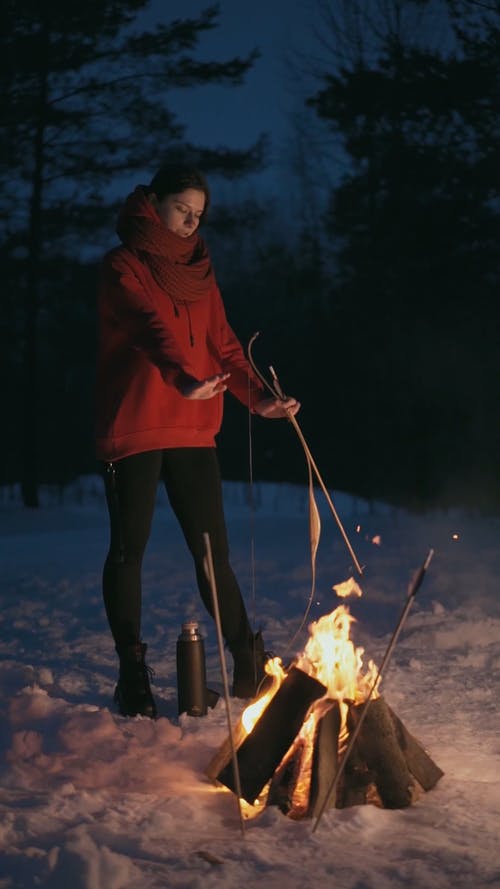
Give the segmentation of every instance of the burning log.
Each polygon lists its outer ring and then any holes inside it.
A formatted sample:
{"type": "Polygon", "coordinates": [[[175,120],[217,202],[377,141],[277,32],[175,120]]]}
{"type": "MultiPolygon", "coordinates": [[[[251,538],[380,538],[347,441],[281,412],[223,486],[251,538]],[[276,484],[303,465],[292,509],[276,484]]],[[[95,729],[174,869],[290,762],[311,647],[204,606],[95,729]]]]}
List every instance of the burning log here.
{"type": "Polygon", "coordinates": [[[444,773],[434,762],[422,746],[408,731],[396,714],[386,705],[392,719],[397,739],[409,770],[423,790],[427,792],[435,786],[444,773]]]}
{"type": "MultiPolygon", "coordinates": [[[[240,726],[238,757],[243,798],[252,804],[269,780],[266,806],[275,805],[291,818],[316,817],[325,802],[325,797],[336,775],[341,756],[339,752],[340,710],[338,703],[321,698],[323,686],[294,667],[250,735],[242,740],[243,730],[240,726]],[[319,711],[314,728],[308,733],[303,731],[303,717],[312,702],[312,713],[319,711]]],[[[371,803],[383,808],[405,808],[413,803],[421,791],[431,790],[443,774],[422,746],[411,734],[383,698],[379,697],[371,703],[330,807],[342,808],[371,803]]],[[[227,741],[213,760],[206,774],[235,791],[227,741]]],[[[348,706],[347,725],[349,732],[353,732],[366,704],[348,706]]]]}
{"type": "Polygon", "coordinates": [[[319,721],[314,747],[314,756],[312,766],[308,813],[315,816],[323,804],[326,792],[336,774],[338,765],[338,741],[341,723],[340,710],[336,702],[319,721]]]}
{"type": "MultiPolygon", "coordinates": [[[[403,808],[409,806],[412,801],[413,780],[397,738],[389,710],[382,697],[371,701],[358,738],[356,748],[362,771],[368,770],[368,775],[374,783],[384,808],[403,808]]],[[[366,704],[355,706],[349,706],[348,725],[349,732],[353,732],[366,704]]],[[[360,769],[352,759],[350,764],[345,769],[350,771],[346,774],[345,785],[355,778],[360,769]]]]}
{"type": "MultiPolygon", "coordinates": [[[[381,697],[371,703],[362,728],[334,797],[328,806],[340,808],[369,803],[385,808],[406,808],[414,802],[421,788],[424,792],[433,788],[443,773],[381,697]]],[[[297,742],[283,761],[272,780],[266,805],[276,805],[292,818],[315,817],[322,808],[326,794],[336,775],[340,757],[338,752],[340,717],[338,705],[333,705],[318,723],[313,742],[312,767],[309,772],[309,788],[304,787],[306,764],[305,741],[297,742]]],[[[350,704],[348,715],[348,729],[353,731],[361,715],[363,706],[350,704]]]]}
{"type": "Polygon", "coordinates": [[[266,805],[275,805],[292,818],[297,819],[317,813],[322,805],[329,786],[336,774],[338,762],[338,740],[341,722],[339,707],[335,701],[325,702],[326,712],[317,719],[317,723],[309,735],[302,733],[290,749],[274,775],[269,788],[266,805]]]}
{"type": "MultiPolygon", "coordinates": [[[[301,670],[293,667],[249,735],[244,740],[237,749],[237,755],[242,795],[245,800],[251,804],[255,801],[264,787],[269,781],[300,730],[307,712],[314,701],[324,696],[326,690],[324,686],[301,670]]],[[[235,792],[235,784],[232,763],[228,763],[217,775],[217,780],[235,792]]]]}
{"type": "MultiPolygon", "coordinates": [[[[315,829],[325,808],[334,806],[338,808],[368,803],[387,808],[403,808],[411,805],[421,792],[433,788],[443,773],[379,694],[378,686],[382,673],[370,660],[367,671],[363,673],[362,648],[354,648],[349,636],[349,627],[353,620],[345,606],[339,607],[310,626],[311,635],[303,653],[285,674],[277,657],[266,665],[266,671],[274,676],[272,688],[245,711],[236,730],[215,755],[205,773],[214,781],[222,783],[234,792],[238,782],[234,772],[239,773],[240,795],[252,806],[266,788],[266,805],[275,805],[292,818],[316,817],[315,829]]],[[[431,557],[432,550],[409,590],[407,603],[383,660],[385,669],[409,606],[431,557]]]]}

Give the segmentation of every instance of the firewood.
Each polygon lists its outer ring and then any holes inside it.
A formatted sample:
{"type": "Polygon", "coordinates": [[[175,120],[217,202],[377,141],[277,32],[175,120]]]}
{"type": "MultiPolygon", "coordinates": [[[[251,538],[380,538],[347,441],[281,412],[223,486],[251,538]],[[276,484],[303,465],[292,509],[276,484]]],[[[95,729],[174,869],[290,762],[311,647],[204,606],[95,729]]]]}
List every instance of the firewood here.
{"type": "MultiPolygon", "coordinates": [[[[317,816],[323,804],[325,796],[337,772],[338,760],[338,739],[340,727],[340,713],[338,704],[335,702],[319,721],[316,735],[310,789],[308,814],[313,817],[317,816]]],[[[333,794],[332,799],[329,803],[328,807],[336,806],[336,794],[333,794]]]]}
{"type": "Polygon", "coordinates": [[[374,771],[370,769],[361,753],[360,747],[357,742],[352,750],[338,785],[336,797],[336,804],[338,808],[344,808],[366,804],[369,798],[374,799],[374,771]]]}
{"type": "MultiPolygon", "coordinates": [[[[389,709],[383,698],[381,697],[370,702],[356,745],[360,755],[365,761],[368,769],[372,771],[375,785],[385,808],[403,808],[411,805],[412,797],[413,780],[400,747],[389,709]]],[[[353,731],[365,704],[349,707],[348,722],[349,731],[353,731]]]]}
{"type": "Polygon", "coordinates": [[[425,792],[433,788],[444,773],[434,762],[423,747],[407,729],[397,715],[396,715],[387,704],[388,710],[394,725],[397,739],[409,770],[425,792]]]}
{"type": "MultiPolygon", "coordinates": [[[[248,802],[252,804],[270,779],[299,732],[307,712],[313,701],[324,696],[326,690],[323,685],[296,667],[292,667],[283,683],[255,725],[252,731],[237,749],[237,756],[242,796],[248,802]]],[[[221,783],[235,791],[235,785],[232,762],[223,768],[217,777],[221,783]]]]}
{"type": "MultiPolygon", "coordinates": [[[[217,775],[232,761],[232,751],[231,736],[227,737],[212,758],[210,762],[204,771],[205,775],[217,785],[217,775]]],[[[236,750],[241,746],[248,733],[243,724],[241,716],[233,729],[233,743],[236,750]]],[[[272,687],[272,677],[267,674],[260,686],[259,693],[255,699],[250,702],[248,706],[252,704],[262,696],[267,691],[272,687]]]]}
{"type": "MultiPolygon", "coordinates": [[[[206,776],[215,783],[217,783],[217,775],[232,761],[232,749],[230,736],[228,736],[212,758],[205,771],[206,776]]],[[[233,729],[233,741],[235,749],[237,750],[248,734],[240,718],[233,729]]]]}
{"type": "Polygon", "coordinates": [[[297,737],[273,775],[269,788],[266,800],[266,806],[276,806],[285,814],[291,816],[293,808],[293,797],[295,789],[303,764],[304,744],[297,737]]]}
{"type": "MultiPolygon", "coordinates": [[[[298,668],[291,668],[286,678],[248,736],[240,718],[234,732],[234,746],[237,752],[242,793],[247,802],[252,804],[269,782],[266,805],[275,805],[291,818],[316,817],[322,809],[326,795],[334,782],[342,755],[338,753],[340,725],[340,710],[337,703],[324,698],[325,688],[298,668]],[[300,734],[301,729],[314,701],[317,723],[313,736],[300,734]]],[[[403,808],[412,804],[423,793],[433,788],[444,773],[381,697],[370,702],[360,730],[328,806],[344,807],[367,804],[388,808],[403,808]]],[[[235,792],[231,745],[228,737],[212,759],[206,770],[207,776],[216,783],[221,782],[235,792]]],[[[348,711],[347,726],[350,733],[354,731],[366,705],[350,704],[348,711]]]]}

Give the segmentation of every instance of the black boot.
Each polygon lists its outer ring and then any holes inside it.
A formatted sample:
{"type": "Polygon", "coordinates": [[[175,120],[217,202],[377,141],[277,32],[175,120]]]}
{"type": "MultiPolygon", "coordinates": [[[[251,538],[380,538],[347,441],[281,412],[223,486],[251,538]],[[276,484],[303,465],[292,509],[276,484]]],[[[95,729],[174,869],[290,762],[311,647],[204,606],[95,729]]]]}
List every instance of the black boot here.
{"type": "Polygon", "coordinates": [[[114,699],[122,716],[133,716],[140,715],[155,719],[157,715],[156,705],[151,691],[150,680],[153,671],[146,665],[145,660],[147,645],[143,643],[137,643],[119,651],[120,665],[119,679],[114,694],[114,699]]]}
{"type": "Polygon", "coordinates": [[[262,634],[258,632],[248,638],[245,645],[232,650],[234,662],[232,695],[239,698],[253,698],[257,693],[265,676],[265,663],[269,658],[269,654],[265,652],[262,634]]]}

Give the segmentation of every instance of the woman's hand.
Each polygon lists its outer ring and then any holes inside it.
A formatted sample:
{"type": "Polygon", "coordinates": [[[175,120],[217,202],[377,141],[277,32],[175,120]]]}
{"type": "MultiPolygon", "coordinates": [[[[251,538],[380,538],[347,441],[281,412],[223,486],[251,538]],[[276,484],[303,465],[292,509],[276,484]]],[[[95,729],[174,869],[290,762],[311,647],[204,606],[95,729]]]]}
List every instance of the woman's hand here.
{"type": "Polygon", "coordinates": [[[200,381],[194,380],[184,383],[181,387],[181,392],[184,397],[191,400],[207,400],[223,392],[227,389],[225,382],[229,377],[230,373],[221,373],[200,381]]]}
{"type": "Polygon", "coordinates": [[[258,402],[254,409],[256,413],[265,418],[282,418],[290,415],[294,416],[299,410],[301,405],[296,399],[292,398],[281,399],[269,397],[258,402]]]}

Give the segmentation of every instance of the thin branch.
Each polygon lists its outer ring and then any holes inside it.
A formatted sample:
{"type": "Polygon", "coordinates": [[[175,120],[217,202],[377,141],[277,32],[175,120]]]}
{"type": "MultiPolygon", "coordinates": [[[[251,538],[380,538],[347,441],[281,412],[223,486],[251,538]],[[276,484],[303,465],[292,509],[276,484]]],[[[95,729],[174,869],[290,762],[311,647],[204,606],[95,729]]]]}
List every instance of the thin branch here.
{"type": "Polygon", "coordinates": [[[496,3],[493,7],[485,3],[481,2],[481,0],[465,0],[469,5],[476,6],[493,13],[500,14],[500,3],[496,3]]]}
{"type": "Polygon", "coordinates": [[[190,59],[180,59],[180,63],[187,63],[188,71],[168,67],[161,71],[151,72],[147,71],[140,73],[134,72],[106,81],[92,80],[68,93],[57,96],[50,100],[47,105],[52,106],[73,97],[94,91],[98,94],[104,89],[123,84],[127,82],[149,79],[155,81],[171,78],[168,86],[176,88],[183,88],[191,85],[195,82],[200,85],[213,84],[214,81],[228,80],[236,84],[246,71],[258,57],[258,51],[253,51],[246,60],[241,60],[237,57],[226,62],[216,63],[197,62],[190,59]]]}

